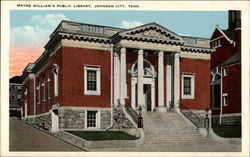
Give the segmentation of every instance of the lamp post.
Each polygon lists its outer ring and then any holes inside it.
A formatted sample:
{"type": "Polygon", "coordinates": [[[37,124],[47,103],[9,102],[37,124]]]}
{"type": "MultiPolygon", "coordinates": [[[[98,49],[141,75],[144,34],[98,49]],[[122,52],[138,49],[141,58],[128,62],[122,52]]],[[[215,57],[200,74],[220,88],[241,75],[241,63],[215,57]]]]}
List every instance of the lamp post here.
{"type": "Polygon", "coordinates": [[[139,114],[138,123],[138,128],[143,128],[143,119],[141,115],[142,115],[142,109],[140,105],[138,110],[139,114]]]}

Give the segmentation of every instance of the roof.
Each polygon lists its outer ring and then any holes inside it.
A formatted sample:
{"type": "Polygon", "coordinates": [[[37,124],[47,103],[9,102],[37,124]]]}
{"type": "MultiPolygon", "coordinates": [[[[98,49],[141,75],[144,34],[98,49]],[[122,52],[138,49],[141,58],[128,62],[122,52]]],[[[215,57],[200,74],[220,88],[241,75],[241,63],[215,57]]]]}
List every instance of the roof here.
{"type": "Polygon", "coordinates": [[[221,66],[226,66],[231,65],[236,63],[240,63],[241,61],[241,51],[238,52],[234,55],[228,59],[223,63],[222,62],[221,66]]]}
{"type": "Polygon", "coordinates": [[[234,40],[235,38],[235,31],[229,30],[222,30],[225,34],[230,40],[234,40]]]}
{"type": "Polygon", "coordinates": [[[15,76],[11,78],[10,78],[9,82],[12,83],[16,83],[21,84],[21,78],[20,80],[21,76],[15,76]]]}

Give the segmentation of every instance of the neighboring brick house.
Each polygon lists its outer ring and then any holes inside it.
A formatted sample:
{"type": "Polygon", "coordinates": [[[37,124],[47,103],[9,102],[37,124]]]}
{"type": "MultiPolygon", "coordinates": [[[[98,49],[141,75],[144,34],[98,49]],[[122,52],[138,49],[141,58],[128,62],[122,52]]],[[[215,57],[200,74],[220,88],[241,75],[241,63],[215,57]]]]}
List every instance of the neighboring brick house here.
{"type": "Polygon", "coordinates": [[[216,50],[211,54],[211,80],[212,104],[212,111],[213,119],[214,123],[227,124],[240,124],[241,120],[241,11],[229,11],[229,25],[227,30],[222,30],[218,25],[216,28],[211,38],[211,47],[216,50]]]}
{"type": "Polygon", "coordinates": [[[19,113],[21,108],[22,92],[22,83],[20,79],[20,76],[15,76],[11,78],[10,77],[9,84],[9,110],[12,111],[19,111],[19,113]]]}
{"type": "Polygon", "coordinates": [[[39,124],[54,132],[60,129],[104,129],[112,127],[117,121],[117,107],[126,105],[130,106],[135,110],[142,106],[143,112],[167,112],[169,110],[178,110],[183,107],[199,112],[203,112],[210,107],[210,54],[213,50],[210,48],[209,39],[177,35],[169,30],[155,23],[146,24],[132,29],[124,29],[102,26],[79,23],[67,21],[62,21],[51,35],[49,41],[45,46],[45,50],[35,63],[31,63],[23,70],[24,102],[23,119],[30,119],[34,118],[39,121],[39,124]]]}

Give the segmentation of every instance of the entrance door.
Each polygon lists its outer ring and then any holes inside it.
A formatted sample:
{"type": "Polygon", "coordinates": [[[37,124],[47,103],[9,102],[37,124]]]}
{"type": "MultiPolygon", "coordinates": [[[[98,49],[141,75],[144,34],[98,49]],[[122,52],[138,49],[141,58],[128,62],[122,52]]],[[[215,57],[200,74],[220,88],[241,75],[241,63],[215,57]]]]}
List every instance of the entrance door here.
{"type": "Polygon", "coordinates": [[[145,105],[147,109],[147,111],[151,111],[151,84],[144,84],[143,87],[143,93],[145,96],[145,105]]]}
{"type": "Polygon", "coordinates": [[[220,84],[215,84],[214,87],[214,94],[213,92],[214,96],[214,106],[212,107],[216,108],[220,108],[221,97],[221,93],[220,84]]]}

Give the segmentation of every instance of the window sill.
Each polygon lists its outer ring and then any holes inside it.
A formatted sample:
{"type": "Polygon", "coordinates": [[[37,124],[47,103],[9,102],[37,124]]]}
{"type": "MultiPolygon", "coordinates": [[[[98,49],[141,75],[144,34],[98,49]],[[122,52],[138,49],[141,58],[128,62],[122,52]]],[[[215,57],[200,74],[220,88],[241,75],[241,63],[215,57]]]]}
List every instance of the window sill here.
{"type": "Polygon", "coordinates": [[[85,91],[85,93],[83,94],[88,95],[100,95],[102,94],[98,91],[85,91]]]}
{"type": "Polygon", "coordinates": [[[182,99],[194,99],[194,96],[188,96],[182,95],[182,99]]]}

